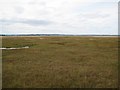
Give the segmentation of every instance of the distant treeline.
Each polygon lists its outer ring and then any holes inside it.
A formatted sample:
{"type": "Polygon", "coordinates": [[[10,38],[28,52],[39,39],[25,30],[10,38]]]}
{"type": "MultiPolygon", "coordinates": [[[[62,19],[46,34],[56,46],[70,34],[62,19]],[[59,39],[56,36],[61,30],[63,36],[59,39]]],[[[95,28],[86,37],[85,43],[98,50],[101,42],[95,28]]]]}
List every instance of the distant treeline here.
{"type": "Polygon", "coordinates": [[[120,35],[79,35],[67,34],[0,34],[0,36],[120,36],[120,35]]]}

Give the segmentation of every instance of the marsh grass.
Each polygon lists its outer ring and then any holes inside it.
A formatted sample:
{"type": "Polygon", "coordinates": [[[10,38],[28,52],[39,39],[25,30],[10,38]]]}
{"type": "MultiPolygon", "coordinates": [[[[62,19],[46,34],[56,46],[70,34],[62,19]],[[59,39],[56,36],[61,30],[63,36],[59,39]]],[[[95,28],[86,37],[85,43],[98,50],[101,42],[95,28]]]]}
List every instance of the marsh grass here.
{"type": "Polygon", "coordinates": [[[118,83],[118,43],[118,39],[116,38],[111,38],[107,37],[103,38],[97,37],[43,37],[40,39],[41,37],[3,37],[3,47],[15,47],[26,46],[30,46],[30,48],[28,49],[12,50],[3,50],[3,82],[3,88],[35,88],[113,88],[117,87],[118,83]],[[94,39],[90,41],[90,38],[94,39]]]}

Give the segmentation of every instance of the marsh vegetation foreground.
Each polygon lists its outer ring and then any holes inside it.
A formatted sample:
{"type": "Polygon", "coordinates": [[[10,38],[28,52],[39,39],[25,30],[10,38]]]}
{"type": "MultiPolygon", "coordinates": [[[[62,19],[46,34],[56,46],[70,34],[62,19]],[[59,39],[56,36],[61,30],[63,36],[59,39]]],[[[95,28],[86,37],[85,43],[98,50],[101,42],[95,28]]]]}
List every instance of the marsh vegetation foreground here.
{"type": "Polygon", "coordinates": [[[10,50],[5,50],[7,49],[2,50],[3,74],[2,79],[3,77],[3,83],[2,81],[3,88],[113,88],[117,87],[118,83],[118,39],[115,37],[103,37],[105,38],[97,37],[91,37],[69,36],[62,36],[58,37],[46,36],[45,37],[39,36],[34,37],[30,36],[26,37],[22,36],[5,36],[7,37],[2,37],[2,47],[7,48],[15,48],[29,46],[29,48],[14,49],[10,50]]]}

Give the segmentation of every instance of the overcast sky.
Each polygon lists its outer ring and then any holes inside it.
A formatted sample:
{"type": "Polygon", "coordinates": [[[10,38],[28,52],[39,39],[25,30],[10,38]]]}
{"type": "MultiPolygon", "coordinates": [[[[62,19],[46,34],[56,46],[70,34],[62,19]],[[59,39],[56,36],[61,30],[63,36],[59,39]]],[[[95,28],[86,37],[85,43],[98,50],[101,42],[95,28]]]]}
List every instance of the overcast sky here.
{"type": "Polygon", "coordinates": [[[118,1],[120,0],[0,0],[0,33],[3,34],[108,34],[112,35],[114,34],[118,34],[118,1]]]}

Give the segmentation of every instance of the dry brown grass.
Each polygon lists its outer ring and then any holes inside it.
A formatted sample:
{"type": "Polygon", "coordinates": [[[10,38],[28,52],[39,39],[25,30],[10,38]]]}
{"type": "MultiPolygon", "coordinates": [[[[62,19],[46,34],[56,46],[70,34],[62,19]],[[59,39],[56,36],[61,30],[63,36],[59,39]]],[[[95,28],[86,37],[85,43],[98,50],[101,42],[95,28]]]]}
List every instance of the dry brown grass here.
{"type": "Polygon", "coordinates": [[[109,88],[113,88],[117,87],[118,83],[118,44],[117,46],[118,39],[116,38],[112,38],[106,37],[102,38],[98,37],[72,37],[68,36],[70,37],[3,37],[3,47],[16,47],[29,46],[31,47],[27,49],[13,50],[3,50],[3,88],[19,88],[17,87],[26,88],[109,88]]]}

